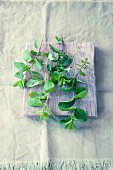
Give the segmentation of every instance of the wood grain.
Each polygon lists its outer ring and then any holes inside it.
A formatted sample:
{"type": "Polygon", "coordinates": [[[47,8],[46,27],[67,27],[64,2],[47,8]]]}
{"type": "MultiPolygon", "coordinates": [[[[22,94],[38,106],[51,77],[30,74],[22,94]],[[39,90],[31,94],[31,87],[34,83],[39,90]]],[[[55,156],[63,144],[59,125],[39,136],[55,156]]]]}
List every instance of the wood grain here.
{"type": "MultiPolygon", "coordinates": [[[[80,76],[78,77],[87,83],[83,86],[87,87],[88,91],[88,95],[83,99],[82,100],[78,100],[76,103],[77,106],[84,109],[87,113],[89,117],[97,117],[97,106],[96,93],[95,78],[94,59],[94,46],[93,44],[89,42],[85,43],[81,43],[75,42],[65,43],[65,47],[62,46],[58,47],[57,46],[55,43],[48,43],[46,42],[42,44],[41,52],[42,51],[50,51],[49,44],[54,44],[57,48],[64,49],[73,56],[73,60],[72,67],[71,71],[68,76],[74,77],[76,75],[77,71],[76,63],[79,63],[81,59],[83,59],[87,57],[89,59],[90,63],[88,70],[86,72],[87,76],[83,77],[80,76]]],[[[54,114],[63,116],[64,115],[69,115],[73,112],[70,112],[60,111],[57,106],[59,101],[65,101],[71,99],[74,95],[73,91],[71,94],[69,93],[62,92],[60,91],[56,88],[54,92],[52,93],[51,94],[49,98],[49,106],[54,114]]],[[[42,91],[42,87],[37,87],[39,86],[32,88],[27,88],[24,90],[23,107],[23,115],[28,115],[32,116],[34,115],[32,112],[38,109],[42,109],[41,108],[37,108],[29,107],[26,103],[26,101],[28,97],[28,93],[31,91],[42,91]]],[[[39,71],[43,74],[44,78],[48,77],[48,74],[46,69],[44,67],[42,71],[39,71]]],[[[30,50],[33,49],[33,43],[28,43],[26,48],[30,50]]],[[[27,80],[31,77],[30,76],[28,73],[25,75],[27,80]]],[[[34,67],[32,69],[36,71],[34,67]]]]}

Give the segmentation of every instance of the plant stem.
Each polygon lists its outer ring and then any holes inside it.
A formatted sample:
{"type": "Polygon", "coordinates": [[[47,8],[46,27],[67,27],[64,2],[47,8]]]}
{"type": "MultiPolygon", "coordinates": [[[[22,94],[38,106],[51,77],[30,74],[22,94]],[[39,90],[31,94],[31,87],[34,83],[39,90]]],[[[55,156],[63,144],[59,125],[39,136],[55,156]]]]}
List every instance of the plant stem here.
{"type": "Polygon", "coordinates": [[[43,39],[44,35],[43,34],[41,43],[39,47],[39,53],[41,51],[42,43],[43,43],[43,39]]]}
{"type": "Polygon", "coordinates": [[[43,112],[45,107],[48,103],[49,98],[49,94],[48,92],[47,98],[45,102],[43,108],[43,112]]]}
{"type": "Polygon", "coordinates": [[[61,34],[62,42],[62,53],[64,53],[64,45],[65,47],[63,36],[61,34]]]}
{"type": "Polygon", "coordinates": [[[80,72],[85,65],[85,63],[83,63],[83,64],[80,68],[75,77],[76,78],[77,78],[80,72]]]}
{"type": "MultiPolygon", "coordinates": [[[[42,51],[41,50],[42,45],[43,41],[43,38],[44,34],[42,37],[42,40],[40,44],[38,52],[42,51]]],[[[35,60],[31,65],[29,69],[27,70],[31,69],[35,62],[35,60]]],[[[35,59],[37,55],[33,58],[35,59]]]]}

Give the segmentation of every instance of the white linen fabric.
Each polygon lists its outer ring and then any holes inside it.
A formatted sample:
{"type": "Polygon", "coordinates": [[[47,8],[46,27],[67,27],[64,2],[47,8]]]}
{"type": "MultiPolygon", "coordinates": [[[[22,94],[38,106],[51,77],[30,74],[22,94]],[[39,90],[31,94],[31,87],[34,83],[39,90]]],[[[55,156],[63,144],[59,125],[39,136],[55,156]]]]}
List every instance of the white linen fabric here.
{"type": "MultiPolygon", "coordinates": [[[[40,162],[44,163],[51,159],[50,165],[55,164],[61,167],[60,162],[73,161],[74,165],[78,161],[78,169],[80,161],[85,162],[89,167],[93,166],[96,168],[103,166],[112,166],[113,152],[113,80],[112,76],[113,68],[113,2],[103,1],[56,1],[49,0],[47,1],[30,1],[22,0],[24,1],[13,0],[9,1],[1,0],[0,3],[0,163],[5,166],[6,163],[9,169],[8,163],[16,164],[18,162],[22,163],[29,162],[40,162]],[[97,90],[98,112],[98,119],[89,119],[89,121],[81,125],[79,131],[72,131],[66,130],[52,119],[48,124],[45,122],[38,122],[37,120],[28,118],[22,116],[23,91],[17,88],[15,89],[11,86],[17,79],[13,77],[16,70],[13,65],[13,61],[22,61],[22,51],[25,47],[27,42],[32,42],[36,39],[41,40],[43,34],[45,34],[45,41],[54,41],[54,36],[62,34],[67,42],[79,41],[82,42],[94,42],[95,48],[95,61],[96,83],[97,90]]],[[[52,169],[56,169],[54,165],[52,169]]]]}

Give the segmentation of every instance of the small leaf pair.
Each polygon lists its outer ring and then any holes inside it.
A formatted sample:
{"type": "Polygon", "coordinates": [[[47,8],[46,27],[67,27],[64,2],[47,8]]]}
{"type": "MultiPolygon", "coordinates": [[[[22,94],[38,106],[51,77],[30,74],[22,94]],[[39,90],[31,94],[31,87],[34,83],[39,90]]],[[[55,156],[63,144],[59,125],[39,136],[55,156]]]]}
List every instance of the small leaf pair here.
{"type": "Polygon", "coordinates": [[[43,104],[42,100],[44,100],[48,97],[47,96],[45,93],[37,92],[30,92],[29,95],[29,97],[27,101],[27,104],[32,107],[38,107],[43,106],[43,104]]]}

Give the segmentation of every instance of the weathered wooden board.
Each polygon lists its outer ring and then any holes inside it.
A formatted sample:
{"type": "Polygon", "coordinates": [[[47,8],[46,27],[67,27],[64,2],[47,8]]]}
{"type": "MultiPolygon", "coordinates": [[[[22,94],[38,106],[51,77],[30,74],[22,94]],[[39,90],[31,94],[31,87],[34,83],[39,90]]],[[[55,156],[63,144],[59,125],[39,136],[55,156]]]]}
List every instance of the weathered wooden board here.
{"type": "MultiPolygon", "coordinates": [[[[90,63],[89,68],[86,72],[87,76],[83,77],[79,76],[79,78],[86,82],[86,86],[88,90],[88,95],[84,99],[80,100],[77,101],[76,104],[78,107],[83,108],[87,112],[89,117],[97,117],[97,108],[96,93],[95,78],[94,59],[94,45],[91,43],[89,42],[85,43],[71,42],[69,43],[65,43],[65,47],[60,46],[60,47],[57,48],[64,48],[73,56],[73,60],[71,72],[70,71],[69,76],[73,77],[75,76],[77,72],[76,63],[79,63],[81,59],[82,59],[87,57],[89,59],[90,63]]],[[[49,104],[49,106],[54,114],[63,116],[64,115],[69,115],[72,113],[70,112],[60,111],[57,105],[59,101],[65,101],[71,99],[74,94],[73,92],[70,94],[63,92],[60,91],[56,88],[54,92],[50,95],[49,104]]],[[[37,108],[29,107],[26,103],[26,101],[28,97],[28,93],[31,91],[42,91],[42,88],[37,86],[38,87],[30,88],[26,88],[24,91],[24,95],[23,108],[24,106],[23,113],[25,115],[34,115],[33,112],[34,111],[41,108],[37,108]]],[[[48,42],[42,44],[41,52],[42,51],[50,51],[49,44],[48,42]]],[[[41,72],[45,78],[46,77],[48,76],[47,70],[46,72],[45,67],[41,72]]],[[[26,48],[30,50],[33,49],[33,43],[28,43],[26,48]]],[[[30,78],[28,72],[26,75],[27,80],[28,79],[30,78]]],[[[53,45],[58,46],[54,43],[50,43],[51,44],[55,44],[53,45]]],[[[36,71],[35,68],[32,68],[32,69],[36,71]]]]}

